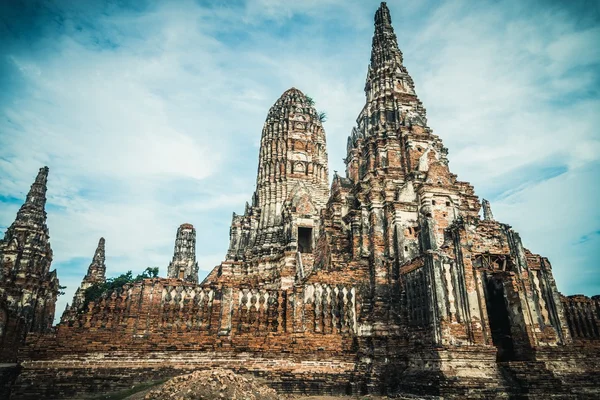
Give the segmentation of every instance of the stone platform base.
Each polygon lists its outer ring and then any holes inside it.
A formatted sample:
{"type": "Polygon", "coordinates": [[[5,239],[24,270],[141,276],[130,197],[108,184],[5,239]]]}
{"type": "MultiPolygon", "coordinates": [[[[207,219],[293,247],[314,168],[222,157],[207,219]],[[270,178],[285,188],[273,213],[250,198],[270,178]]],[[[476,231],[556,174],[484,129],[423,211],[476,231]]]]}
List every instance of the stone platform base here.
{"type": "Polygon", "coordinates": [[[588,350],[583,352],[575,348],[555,348],[535,352],[531,360],[497,362],[495,350],[488,348],[473,346],[456,349],[430,349],[403,353],[399,351],[394,359],[383,362],[366,358],[356,362],[354,355],[324,357],[315,355],[271,354],[268,358],[255,353],[215,352],[182,352],[178,351],[145,353],[110,352],[63,356],[54,360],[26,361],[20,365],[20,375],[15,379],[19,369],[15,364],[0,371],[14,382],[9,399],[83,399],[127,389],[132,386],[188,373],[194,370],[221,367],[263,378],[267,384],[282,393],[320,395],[367,394],[408,395],[420,398],[469,399],[600,399],[600,386],[598,382],[596,365],[600,365],[600,353],[588,350]]]}
{"type": "Polygon", "coordinates": [[[348,394],[351,390],[351,383],[355,366],[354,362],[342,359],[334,359],[325,361],[311,360],[299,360],[283,355],[279,357],[264,358],[251,354],[237,353],[233,354],[209,353],[196,354],[173,352],[162,352],[149,354],[116,353],[88,354],[64,357],[49,361],[30,361],[22,363],[22,371],[12,389],[11,399],[64,399],[73,398],[82,399],[130,388],[141,383],[158,380],[189,373],[195,370],[219,367],[233,370],[238,373],[250,373],[263,378],[268,385],[282,392],[298,394],[348,394]]]}

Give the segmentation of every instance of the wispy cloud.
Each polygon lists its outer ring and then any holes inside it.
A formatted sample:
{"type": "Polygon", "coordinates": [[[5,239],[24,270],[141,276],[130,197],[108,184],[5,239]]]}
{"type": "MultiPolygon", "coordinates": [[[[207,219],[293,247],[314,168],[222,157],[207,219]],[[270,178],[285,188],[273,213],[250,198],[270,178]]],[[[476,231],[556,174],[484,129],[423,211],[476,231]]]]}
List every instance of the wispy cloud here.
{"type": "MultiPolygon", "coordinates": [[[[69,287],[58,308],[70,299],[91,259],[99,236],[106,237],[109,275],[159,265],[164,273],[170,258],[177,225],[191,221],[198,229],[198,255],[202,271],[208,271],[225,255],[231,211],[242,211],[254,188],[260,135],[266,112],[283,91],[294,86],[311,95],[328,116],[326,128],[331,171],[344,171],[345,141],[364,102],[363,86],[369,57],[375,1],[309,1],[257,0],[251,1],[103,2],[82,1],[4,2],[0,5],[0,186],[0,226],[9,225],[39,166],[50,165],[48,213],[52,247],[61,282],[69,287]]],[[[389,1],[393,21],[407,66],[428,111],[430,125],[450,149],[451,168],[461,179],[473,182],[478,194],[491,198],[497,219],[515,225],[532,251],[551,257],[561,291],[592,293],[600,291],[600,279],[594,269],[600,246],[598,234],[579,241],[600,227],[597,182],[600,176],[599,97],[600,31],[598,4],[591,2],[473,2],[389,1]]]]}

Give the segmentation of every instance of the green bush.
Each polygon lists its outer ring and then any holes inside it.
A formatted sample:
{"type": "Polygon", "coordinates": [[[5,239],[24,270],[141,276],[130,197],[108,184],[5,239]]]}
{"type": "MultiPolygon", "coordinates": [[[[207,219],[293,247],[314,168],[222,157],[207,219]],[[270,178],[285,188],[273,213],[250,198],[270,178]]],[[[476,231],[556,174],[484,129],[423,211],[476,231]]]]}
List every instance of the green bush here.
{"type": "Polygon", "coordinates": [[[124,285],[144,280],[150,278],[154,278],[158,277],[159,267],[149,267],[134,278],[131,271],[129,271],[116,277],[109,278],[103,283],[99,284],[95,284],[86,289],[84,297],[84,303],[81,310],[86,310],[89,303],[97,301],[104,293],[109,294],[116,290],[120,290],[124,285]]]}

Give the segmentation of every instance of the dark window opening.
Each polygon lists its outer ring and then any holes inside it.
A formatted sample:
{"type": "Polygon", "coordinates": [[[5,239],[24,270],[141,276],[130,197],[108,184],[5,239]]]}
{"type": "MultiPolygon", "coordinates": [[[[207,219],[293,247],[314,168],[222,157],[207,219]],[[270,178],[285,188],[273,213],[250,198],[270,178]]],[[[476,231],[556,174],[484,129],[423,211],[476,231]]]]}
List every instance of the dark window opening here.
{"type": "Polygon", "coordinates": [[[436,201],[434,200],[432,200],[432,205],[436,205],[436,201]]]}
{"type": "Polygon", "coordinates": [[[312,228],[302,227],[298,227],[298,251],[302,253],[312,253],[312,228]]]}
{"type": "Polygon", "coordinates": [[[446,201],[446,206],[450,206],[452,204],[448,201],[446,201]]]}

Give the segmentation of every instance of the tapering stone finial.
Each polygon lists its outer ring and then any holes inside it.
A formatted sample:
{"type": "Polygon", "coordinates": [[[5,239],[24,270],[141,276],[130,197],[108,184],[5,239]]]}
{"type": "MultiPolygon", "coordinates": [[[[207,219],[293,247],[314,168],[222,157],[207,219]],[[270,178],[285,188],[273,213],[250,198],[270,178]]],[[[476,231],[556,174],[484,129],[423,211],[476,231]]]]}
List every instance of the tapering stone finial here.
{"type": "Polygon", "coordinates": [[[386,2],[381,2],[380,6],[376,12],[375,15],[375,24],[390,25],[391,27],[391,16],[388,8],[386,2]]]}
{"type": "Polygon", "coordinates": [[[83,281],[90,284],[101,283],[105,281],[105,274],[106,270],[105,261],[105,239],[101,237],[96,248],[92,262],[88,268],[88,271],[83,281]]]}
{"type": "Polygon", "coordinates": [[[71,307],[68,307],[62,315],[61,320],[66,320],[73,317],[69,311],[77,312],[83,307],[85,300],[85,293],[87,289],[94,285],[101,284],[106,281],[105,272],[106,274],[105,257],[105,240],[102,236],[99,241],[92,260],[89,266],[86,274],[82,280],[80,286],[76,291],[73,298],[71,307]]]}
{"type": "Polygon", "coordinates": [[[375,69],[384,67],[390,62],[400,65],[403,61],[402,54],[397,43],[397,39],[392,26],[390,13],[385,2],[383,2],[375,14],[375,29],[372,43],[371,64],[371,68],[375,69]]]}
{"type": "Polygon", "coordinates": [[[193,282],[198,282],[198,265],[195,258],[196,234],[194,227],[188,223],[184,223],[178,228],[176,238],[173,258],[168,267],[168,278],[178,278],[193,282]]]}
{"type": "Polygon", "coordinates": [[[39,171],[34,182],[31,186],[26,198],[25,202],[18,211],[15,223],[19,223],[23,225],[40,226],[45,225],[46,221],[46,216],[45,207],[46,201],[47,183],[49,168],[46,166],[39,169],[39,171]]]}
{"type": "Polygon", "coordinates": [[[49,268],[52,258],[52,251],[50,246],[48,229],[46,223],[46,214],[45,210],[48,172],[48,167],[42,167],[39,171],[34,182],[31,186],[25,201],[20,208],[14,221],[8,229],[3,240],[0,243],[0,255],[4,252],[7,254],[13,252],[17,253],[26,249],[28,255],[24,258],[15,258],[14,263],[20,261],[21,265],[17,266],[12,263],[5,264],[4,268],[14,269],[24,274],[33,267],[35,263],[30,263],[31,250],[34,249],[42,254],[47,263],[47,268],[42,268],[42,274],[49,272],[49,268]],[[27,235],[23,235],[22,232],[27,232],[27,235]]]}
{"type": "Polygon", "coordinates": [[[482,199],[483,215],[483,219],[489,221],[494,221],[494,219],[490,204],[488,200],[484,199],[482,199]]]}

